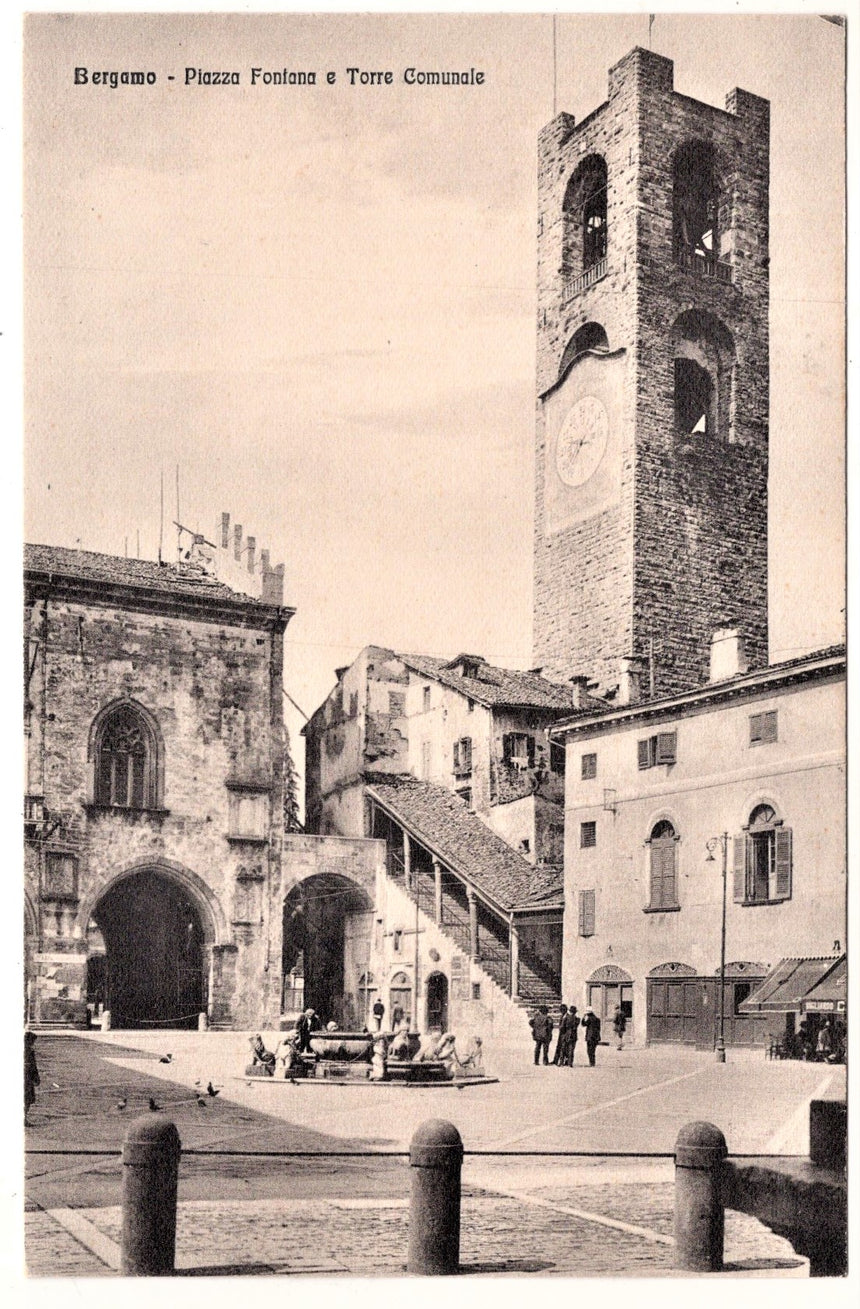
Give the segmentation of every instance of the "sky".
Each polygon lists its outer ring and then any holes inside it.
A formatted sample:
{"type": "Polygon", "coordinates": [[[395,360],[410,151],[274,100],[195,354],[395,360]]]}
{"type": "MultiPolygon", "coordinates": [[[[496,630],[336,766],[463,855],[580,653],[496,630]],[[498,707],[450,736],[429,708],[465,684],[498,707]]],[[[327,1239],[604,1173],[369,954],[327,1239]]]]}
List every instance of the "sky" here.
{"type": "MultiPolygon", "coordinates": [[[[211,537],[223,509],[286,567],[285,601],[298,610],[286,633],[285,687],[310,714],[334,684],[334,672],[368,643],[452,656],[465,649],[512,668],[530,666],[535,364],[536,139],[554,109],[553,26],[548,15],[172,15],[31,14],[24,39],[25,538],[119,554],[157,555],[164,478],[164,557],[175,557],[176,469],[181,521],[211,537]],[[74,68],[154,70],[154,88],[75,86],[74,68]],[[429,88],[403,84],[405,68],[483,70],[482,86],[429,88]],[[249,86],[254,67],[317,71],[317,86],[249,86]],[[241,86],[185,86],[185,67],[240,71],[241,86]],[[350,86],[348,67],[393,71],[392,85],[350,86]]],[[[771,100],[770,646],[774,662],[844,638],[844,32],[814,15],[656,15],[649,43],[675,62],[675,90],[719,106],[735,85],[771,100]]],[[[635,45],[649,45],[648,16],[561,14],[557,20],[556,108],[582,118],[606,99],[607,70],[635,45]]],[[[297,755],[301,717],[289,707],[287,718],[297,755]]]]}

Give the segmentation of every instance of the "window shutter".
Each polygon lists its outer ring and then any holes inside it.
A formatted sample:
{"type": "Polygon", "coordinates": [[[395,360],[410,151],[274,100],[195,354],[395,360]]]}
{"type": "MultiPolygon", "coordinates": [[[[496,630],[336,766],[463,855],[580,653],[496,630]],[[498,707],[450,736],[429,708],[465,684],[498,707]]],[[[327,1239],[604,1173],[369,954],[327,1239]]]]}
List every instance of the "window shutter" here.
{"type": "Polygon", "coordinates": [[[747,852],[747,840],[746,835],[733,837],[733,875],[734,879],[733,896],[734,903],[744,903],[746,896],[746,874],[747,852]]]}
{"type": "Polygon", "coordinates": [[[595,893],[593,889],[579,891],[579,936],[590,936],[594,934],[595,928],[595,893]]]}
{"type": "Polygon", "coordinates": [[[672,764],[676,763],[677,747],[677,732],[665,732],[657,734],[656,743],[656,763],[661,764],[672,764]]]}
{"type": "Polygon", "coordinates": [[[530,769],[534,767],[535,757],[535,742],[533,736],[528,736],[526,739],[526,743],[528,766],[530,769]]]}
{"type": "Polygon", "coordinates": [[[505,762],[510,762],[512,754],[512,737],[510,733],[504,734],[502,739],[503,743],[503,758],[505,762]]]}
{"type": "Polygon", "coordinates": [[[778,722],[777,711],[773,710],[762,714],[761,737],[763,743],[771,743],[776,741],[778,736],[778,722]]]}
{"type": "Polygon", "coordinates": [[[792,860],[792,828],[777,828],[775,833],[776,851],[776,898],[781,899],[791,898],[792,860]]]}
{"type": "Polygon", "coordinates": [[[465,771],[471,770],[472,762],[472,739],[467,737],[462,739],[461,744],[461,760],[462,766],[465,771]]]}
{"type": "Polygon", "coordinates": [[[646,738],[637,742],[638,760],[638,765],[639,769],[645,769],[650,767],[650,740],[646,738]]]}
{"type": "Polygon", "coordinates": [[[455,741],[453,745],[453,770],[458,772],[460,761],[460,741],[455,741]]]}
{"type": "Polygon", "coordinates": [[[750,744],[760,743],[762,739],[762,721],[763,715],[759,713],[750,716],[750,744]]]}

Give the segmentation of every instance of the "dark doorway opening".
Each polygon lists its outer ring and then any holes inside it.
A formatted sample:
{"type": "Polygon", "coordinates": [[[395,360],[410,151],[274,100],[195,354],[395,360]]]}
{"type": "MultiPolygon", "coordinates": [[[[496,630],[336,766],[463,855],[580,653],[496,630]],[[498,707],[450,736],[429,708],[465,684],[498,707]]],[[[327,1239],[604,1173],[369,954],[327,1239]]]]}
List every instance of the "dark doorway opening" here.
{"type": "Polygon", "coordinates": [[[366,977],[369,960],[372,904],[363,887],[337,874],[318,874],[294,886],[285,899],[283,915],[283,946],[282,967],[285,978],[301,962],[303,974],[303,1004],[314,1009],[323,1022],[334,1020],[340,1027],[361,1029],[369,1021],[365,1008],[369,1000],[366,977]],[[366,980],[362,991],[359,984],[362,975],[366,980]]]}
{"type": "Polygon", "coordinates": [[[199,1013],[206,1008],[203,928],[196,905],[173,881],[154,870],[146,870],[118,881],[99,901],[92,915],[104,940],[105,952],[102,963],[91,960],[92,997],[110,1010],[113,1028],[196,1028],[199,1013]]]}
{"type": "Polygon", "coordinates": [[[447,1031],[448,1021],[448,981],[446,976],[439,972],[432,972],[427,979],[427,1029],[432,1030],[447,1031]]]}

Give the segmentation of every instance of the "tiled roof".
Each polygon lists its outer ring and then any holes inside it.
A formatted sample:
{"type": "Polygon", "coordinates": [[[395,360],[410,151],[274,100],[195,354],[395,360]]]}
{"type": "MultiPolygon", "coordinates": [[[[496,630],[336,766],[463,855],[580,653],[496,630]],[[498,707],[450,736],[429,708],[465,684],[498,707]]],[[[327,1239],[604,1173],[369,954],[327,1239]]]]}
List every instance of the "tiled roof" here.
{"type": "Polygon", "coordinates": [[[504,910],[560,907],[563,903],[563,875],[560,869],[533,866],[487,827],[455,794],[441,787],[404,776],[373,781],[368,788],[369,795],[377,800],[448,866],[504,910]]]}
{"type": "Polygon", "coordinates": [[[560,720],[551,729],[552,736],[561,737],[566,729],[574,731],[610,724],[652,717],[693,706],[726,700],[736,693],[753,692],[766,693],[768,686],[784,680],[799,681],[829,670],[820,666],[846,660],[846,648],[843,643],[814,651],[792,659],[755,668],[718,681],[707,681],[682,691],[652,699],[645,698],[626,705],[600,705],[596,703],[587,711],[560,720]]]}
{"type": "Polygon", "coordinates": [[[233,590],[198,566],[187,563],[166,563],[38,544],[27,544],[25,548],[24,562],[25,572],[40,573],[123,586],[206,600],[254,603],[255,598],[233,590]]]}
{"type": "Polygon", "coordinates": [[[576,693],[573,687],[553,683],[536,673],[508,670],[495,667],[482,660],[478,663],[478,677],[467,677],[453,670],[447,660],[431,656],[400,654],[400,658],[406,666],[455,690],[464,696],[489,707],[519,707],[552,710],[569,714],[576,709],[576,693]]]}

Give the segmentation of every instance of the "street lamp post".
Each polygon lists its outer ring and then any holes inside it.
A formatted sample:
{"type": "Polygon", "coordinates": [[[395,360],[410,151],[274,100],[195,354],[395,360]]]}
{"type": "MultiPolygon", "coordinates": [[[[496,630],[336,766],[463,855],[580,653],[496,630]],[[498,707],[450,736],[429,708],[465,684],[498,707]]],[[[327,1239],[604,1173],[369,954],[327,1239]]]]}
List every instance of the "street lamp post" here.
{"type": "Polygon", "coordinates": [[[725,1043],[724,1034],[726,939],[727,871],[728,833],[724,833],[719,836],[711,838],[705,843],[708,851],[707,862],[714,862],[714,852],[718,846],[722,846],[722,901],[719,1010],[718,1037],[716,1048],[716,1061],[725,1064],[725,1043]]]}

